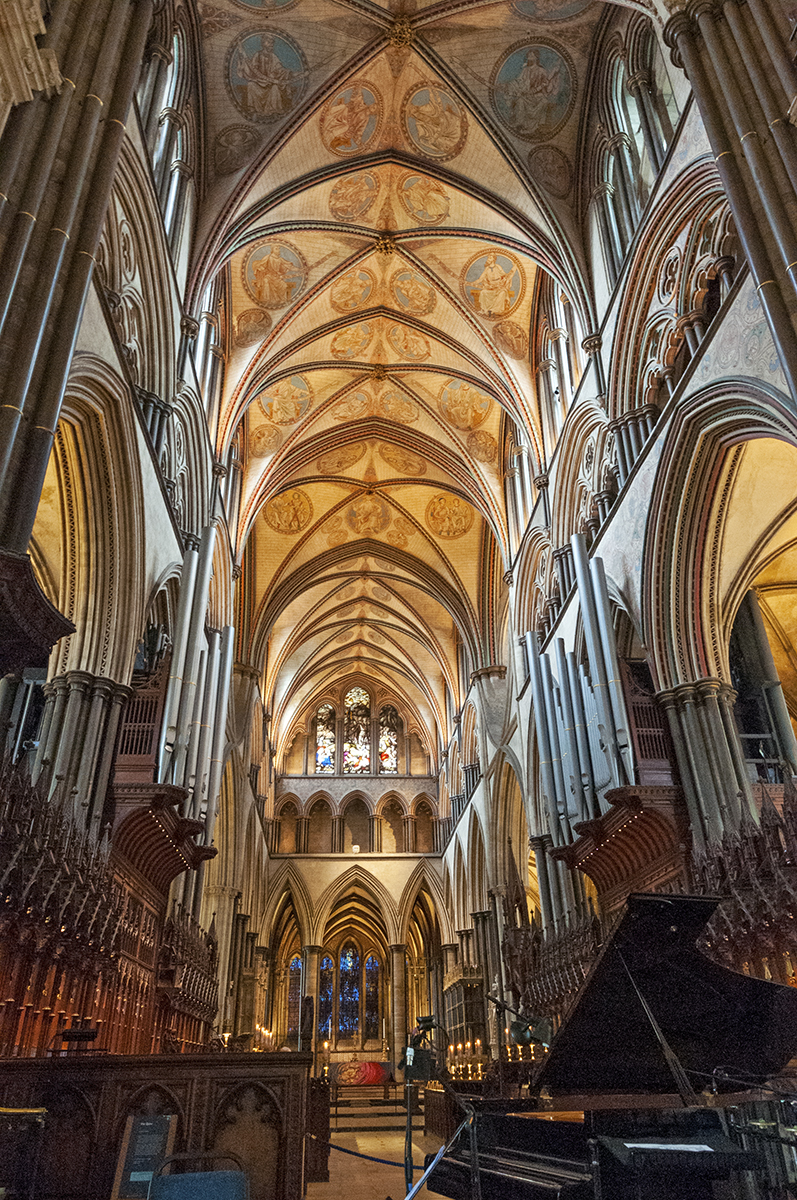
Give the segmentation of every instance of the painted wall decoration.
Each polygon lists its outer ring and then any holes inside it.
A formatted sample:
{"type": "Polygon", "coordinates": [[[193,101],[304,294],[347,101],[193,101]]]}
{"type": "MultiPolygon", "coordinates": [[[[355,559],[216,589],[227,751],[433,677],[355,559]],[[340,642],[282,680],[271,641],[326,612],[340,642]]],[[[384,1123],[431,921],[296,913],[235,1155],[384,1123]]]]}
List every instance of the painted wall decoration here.
{"type": "Polygon", "coordinates": [[[577,77],[572,61],[564,48],[539,40],[515,45],[497,62],[491,81],[491,101],[498,116],[514,134],[528,141],[544,141],[554,136],[569,117],[575,103],[577,77]]]}
{"type": "Polygon", "coordinates": [[[320,122],[322,140],[328,151],[343,157],[360,153],[376,138],[382,122],[383,103],[378,91],[370,84],[362,80],[355,80],[348,84],[329,100],[323,110],[320,122]]]}
{"type": "MultiPolygon", "coordinates": [[[[411,522],[403,517],[399,516],[395,518],[392,526],[385,535],[386,540],[395,547],[403,549],[408,545],[409,540],[417,531],[411,522]]],[[[374,589],[374,595],[377,596],[377,589],[374,589]]],[[[385,599],[389,598],[385,592],[385,599]]]]}
{"type": "Polygon", "coordinates": [[[233,101],[244,116],[254,121],[273,122],[285,116],[297,105],[308,84],[308,72],[304,56],[298,44],[285,33],[270,30],[244,34],[234,41],[228,54],[227,67],[227,83],[233,101]]]}
{"type": "Polygon", "coordinates": [[[325,474],[336,474],[345,470],[357,463],[362,458],[366,451],[366,444],[362,442],[356,442],[331,451],[319,457],[317,465],[320,473],[325,474]]]}
{"type": "Polygon", "coordinates": [[[435,305],[436,297],[435,291],[427,281],[416,271],[410,268],[406,268],[395,273],[391,280],[391,289],[398,304],[408,312],[418,315],[425,315],[432,311],[435,305]]]}
{"type": "Polygon", "coordinates": [[[496,323],[493,329],[493,335],[498,348],[511,357],[522,360],[528,357],[528,339],[522,327],[510,320],[505,320],[496,323]]]}
{"type": "Polygon", "coordinates": [[[257,343],[263,340],[270,330],[272,322],[268,313],[261,308],[253,308],[245,310],[238,314],[236,323],[235,344],[239,347],[246,347],[257,343]]]}
{"type": "Polygon", "coordinates": [[[347,541],[348,535],[348,531],[343,528],[343,518],[339,515],[334,515],[327,523],[325,531],[327,538],[327,544],[330,548],[336,546],[341,545],[347,541]]]}
{"type": "Polygon", "coordinates": [[[513,0],[513,8],[521,15],[536,21],[555,21],[564,20],[578,15],[591,5],[592,0],[513,0]]]}
{"type": "Polygon", "coordinates": [[[344,421],[359,420],[371,416],[381,417],[402,424],[412,423],[417,419],[419,412],[417,405],[399,392],[388,391],[376,397],[365,391],[358,391],[348,395],[336,403],[332,410],[332,414],[336,419],[344,421]]]}
{"type": "Polygon", "coordinates": [[[271,425],[263,425],[251,432],[249,439],[249,452],[252,457],[265,457],[273,453],[279,448],[283,436],[277,427],[271,425]]]}
{"type": "Polygon", "coordinates": [[[293,375],[272,385],[258,396],[260,407],[267,420],[276,425],[290,425],[295,423],[305,415],[312,403],[312,390],[307,380],[301,375],[293,375]]]}
{"type": "Polygon", "coordinates": [[[541,184],[553,196],[563,199],[569,194],[572,186],[572,171],[569,160],[557,146],[544,145],[533,148],[529,154],[529,166],[533,179],[541,184]]]}
{"type": "Polygon", "coordinates": [[[358,357],[367,349],[372,337],[372,327],[366,322],[349,325],[340,330],[333,336],[331,344],[331,352],[334,357],[341,360],[350,360],[358,357]]]}
{"type": "Polygon", "coordinates": [[[380,181],[377,173],[369,171],[359,171],[354,174],[345,176],[337,181],[330,192],[329,209],[332,216],[338,220],[351,222],[364,218],[374,203],[380,190],[380,181]]]}
{"type": "Polygon", "coordinates": [[[467,120],[465,111],[454,97],[445,89],[435,84],[425,82],[408,90],[402,103],[401,118],[405,135],[412,146],[426,157],[440,161],[444,161],[457,155],[464,147],[467,137],[467,120]]]}
{"type": "Polygon", "coordinates": [[[344,517],[350,529],[359,536],[364,537],[377,535],[383,532],[390,523],[391,518],[388,506],[380,497],[372,493],[366,493],[349,506],[344,517]]]}
{"type": "Polygon", "coordinates": [[[472,257],[461,274],[461,288],[466,300],[474,311],[481,316],[493,318],[506,316],[516,308],[522,297],[525,286],[524,274],[517,260],[505,251],[493,249],[480,252],[472,257]]]}
{"type": "Polygon", "coordinates": [[[494,437],[486,431],[477,430],[470,433],[467,440],[467,448],[470,455],[478,461],[488,464],[494,463],[498,455],[498,446],[494,437]]]}
{"type": "Polygon", "coordinates": [[[291,489],[269,500],[264,509],[265,518],[269,526],[277,532],[284,534],[296,534],[306,528],[312,519],[313,507],[309,496],[301,489],[291,489]]]}
{"type": "Polygon", "coordinates": [[[376,286],[376,281],[372,273],[367,269],[358,267],[347,272],[334,282],[330,290],[330,301],[333,307],[339,312],[352,312],[366,306],[376,286]]]}
{"type": "Polygon", "coordinates": [[[304,288],[307,277],[307,264],[298,250],[289,243],[274,239],[256,242],[247,252],[242,267],[242,278],[245,289],[253,300],[267,309],[274,310],[282,308],[297,298],[304,288]]]}
{"type": "Polygon", "coordinates": [[[214,145],[214,166],[217,175],[225,175],[233,173],[243,168],[250,162],[262,140],[261,132],[251,126],[239,124],[229,126],[217,133],[214,145]]]}
{"type": "Polygon", "coordinates": [[[439,493],[430,500],[426,512],[426,521],[429,528],[439,537],[452,540],[461,537],[469,531],[474,521],[474,512],[470,505],[458,497],[445,493],[439,493]]]}
{"type": "Polygon", "coordinates": [[[234,0],[240,7],[265,13],[284,11],[294,6],[299,0],[234,0]]]}
{"type": "Polygon", "coordinates": [[[397,355],[402,358],[413,361],[422,361],[430,356],[430,344],[425,337],[417,331],[403,325],[395,324],[388,329],[388,342],[397,355]]]}
{"type": "Polygon", "coordinates": [[[399,197],[404,208],[413,219],[424,224],[437,224],[445,220],[449,215],[450,201],[446,190],[436,180],[414,172],[409,172],[400,179],[397,188],[399,197]]]}
{"type": "Polygon", "coordinates": [[[492,399],[462,379],[450,379],[442,388],[438,402],[440,410],[444,418],[458,429],[465,431],[473,430],[484,421],[490,411],[492,404],[492,399]]]}
{"type": "Polygon", "coordinates": [[[427,465],[423,458],[406,449],[390,443],[380,443],[378,450],[380,457],[403,476],[420,476],[426,473],[427,465]]]}

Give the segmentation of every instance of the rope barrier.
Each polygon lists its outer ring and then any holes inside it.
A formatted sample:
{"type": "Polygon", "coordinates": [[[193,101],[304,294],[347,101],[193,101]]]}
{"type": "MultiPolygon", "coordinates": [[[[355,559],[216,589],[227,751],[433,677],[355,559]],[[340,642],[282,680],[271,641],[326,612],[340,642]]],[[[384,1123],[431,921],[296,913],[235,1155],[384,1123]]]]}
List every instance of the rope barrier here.
{"type": "MultiPolygon", "coordinates": [[[[403,1170],[405,1165],[403,1162],[396,1162],[375,1157],[348,1149],[330,1142],[330,1148],[357,1157],[381,1164],[397,1167],[403,1170]]],[[[413,1171],[422,1171],[423,1167],[413,1164],[413,1171]]]]}

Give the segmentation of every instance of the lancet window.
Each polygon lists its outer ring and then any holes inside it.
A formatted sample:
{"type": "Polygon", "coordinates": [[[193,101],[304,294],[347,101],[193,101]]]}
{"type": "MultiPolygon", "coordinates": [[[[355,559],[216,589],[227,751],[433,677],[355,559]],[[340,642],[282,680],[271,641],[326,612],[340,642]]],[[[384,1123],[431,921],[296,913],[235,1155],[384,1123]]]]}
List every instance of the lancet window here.
{"type": "Polygon", "coordinates": [[[398,711],[394,705],[384,705],[380,712],[379,735],[379,770],[383,773],[398,773],[398,738],[400,723],[398,711]]]}
{"type": "Polygon", "coordinates": [[[366,691],[359,687],[353,687],[347,694],[344,701],[345,716],[344,725],[343,773],[368,773],[371,769],[371,747],[370,743],[371,713],[370,697],[366,691]]]}
{"type": "Polygon", "coordinates": [[[298,1041],[300,1025],[300,1016],[302,981],[302,962],[300,954],[295,954],[290,961],[288,971],[287,1038],[288,1044],[298,1041]]]}
{"type": "Polygon", "coordinates": [[[331,773],[335,772],[336,746],[336,717],[335,712],[331,705],[325,704],[318,709],[316,720],[316,773],[331,773]]]}
{"type": "Polygon", "coordinates": [[[356,1037],[359,1031],[361,981],[360,976],[360,956],[354,945],[349,945],[343,949],[340,958],[339,994],[339,1015],[338,1024],[340,1036],[346,1038],[356,1037]]]}
{"type": "Polygon", "coordinates": [[[381,1035],[380,1018],[381,1011],[380,992],[382,985],[382,967],[378,955],[372,951],[363,954],[354,942],[346,942],[335,959],[328,951],[323,954],[320,966],[317,1028],[318,1038],[335,1044],[340,1041],[364,1044],[378,1039],[381,1035]]]}
{"type": "Polygon", "coordinates": [[[330,1041],[332,1029],[334,977],[334,963],[330,955],[324,955],[320,964],[318,1008],[318,1037],[330,1041]]]}

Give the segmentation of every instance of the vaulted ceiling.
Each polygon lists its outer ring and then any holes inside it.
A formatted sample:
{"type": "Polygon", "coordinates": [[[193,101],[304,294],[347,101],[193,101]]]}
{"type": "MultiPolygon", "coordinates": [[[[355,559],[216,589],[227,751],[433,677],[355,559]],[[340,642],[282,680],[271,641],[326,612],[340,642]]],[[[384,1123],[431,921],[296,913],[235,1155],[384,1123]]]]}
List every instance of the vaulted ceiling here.
{"type": "Polygon", "coordinates": [[[582,247],[577,168],[593,48],[605,6],[598,0],[519,0],[508,2],[400,0],[399,7],[362,0],[217,0],[201,5],[210,181],[200,214],[194,286],[197,296],[220,270],[225,271],[230,351],[217,433],[222,457],[239,429],[245,440],[239,543],[253,662],[262,668],[274,743],[284,746],[293,728],[339,681],[354,677],[400,699],[411,711],[434,762],[462,693],[458,658],[464,646],[471,669],[494,661],[503,574],[509,563],[503,448],[507,415],[519,426],[539,462],[541,437],[528,356],[539,278],[552,272],[588,326],[591,304],[582,247]]]}

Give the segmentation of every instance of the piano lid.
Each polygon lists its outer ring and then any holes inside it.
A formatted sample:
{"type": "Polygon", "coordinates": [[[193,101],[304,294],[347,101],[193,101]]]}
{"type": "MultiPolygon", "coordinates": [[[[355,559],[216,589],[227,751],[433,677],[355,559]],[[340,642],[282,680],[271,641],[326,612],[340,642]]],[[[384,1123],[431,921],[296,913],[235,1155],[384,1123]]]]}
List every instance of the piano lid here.
{"type": "Polygon", "coordinates": [[[797,1050],[797,989],[749,977],[713,963],[694,944],[718,905],[718,899],[677,895],[631,894],[620,921],[590,971],[532,1084],[556,1094],[673,1092],[673,1077],[634,982],[697,1093],[710,1083],[715,1068],[725,1068],[729,1076],[765,1078],[780,1070],[797,1050]]]}

